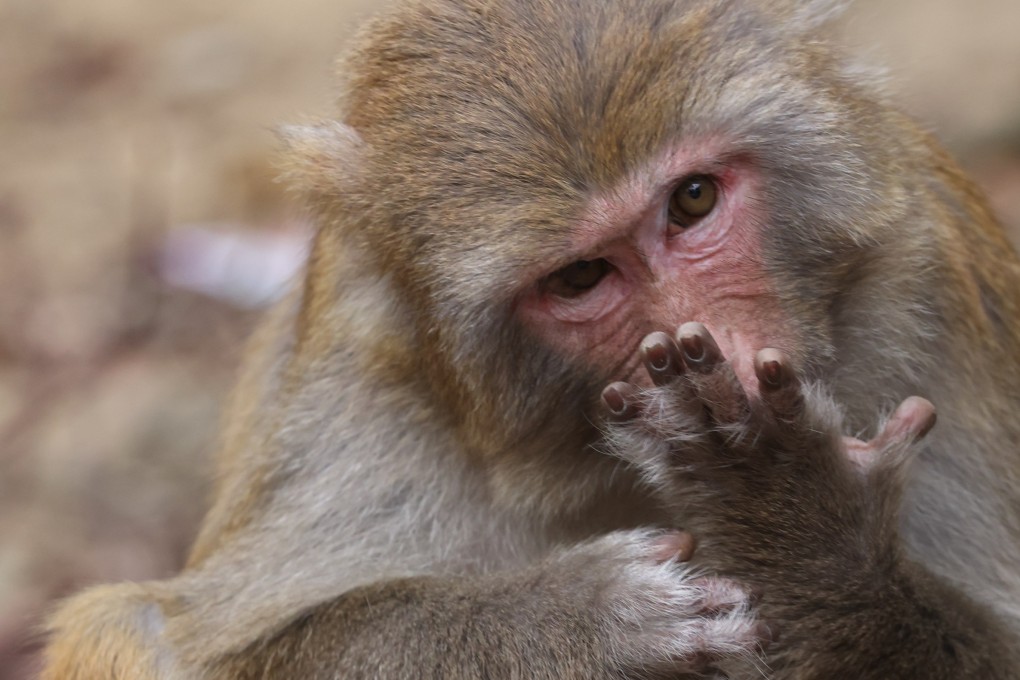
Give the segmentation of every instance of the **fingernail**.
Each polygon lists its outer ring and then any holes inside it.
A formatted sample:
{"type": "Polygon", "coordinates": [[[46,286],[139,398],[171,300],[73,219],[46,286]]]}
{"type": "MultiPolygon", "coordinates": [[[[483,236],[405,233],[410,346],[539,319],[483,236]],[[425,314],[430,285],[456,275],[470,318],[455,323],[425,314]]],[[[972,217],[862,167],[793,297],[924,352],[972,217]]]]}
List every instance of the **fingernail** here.
{"type": "Polygon", "coordinates": [[[678,562],[689,562],[693,557],[697,546],[696,541],[692,535],[686,532],[682,532],[678,538],[677,543],[676,557],[678,562]]]}
{"type": "Polygon", "coordinates": [[[625,412],[627,405],[626,401],[621,393],[614,385],[610,385],[602,392],[602,399],[611,412],[618,415],[625,412]]]}
{"type": "Polygon", "coordinates": [[[767,360],[762,365],[762,373],[768,386],[776,388],[781,387],[782,368],[780,362],[776,360],[767,360]]]}
{"type": "Polygon", "coordinates": [[[700,335],[685,335],[680,337],[680,343],[684,351],[686,358],[694,362],[699,362],[705,357],[705,351],[704,344],[700,335]]]}
{"type": "Polygon", "coordinates": [[[668,348],[661,344],[656,343],[650,345],[645,348],[645,354],[650,365],[657,371],[664,371],[670,367],[670,358],[668,348]]]}

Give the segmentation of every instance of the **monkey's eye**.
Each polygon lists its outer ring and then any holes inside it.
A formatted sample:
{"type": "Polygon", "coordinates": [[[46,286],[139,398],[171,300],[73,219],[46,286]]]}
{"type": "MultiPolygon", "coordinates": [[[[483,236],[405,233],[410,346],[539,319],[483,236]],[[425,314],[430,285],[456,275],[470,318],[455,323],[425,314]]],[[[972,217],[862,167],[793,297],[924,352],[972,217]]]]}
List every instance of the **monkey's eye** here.
{"type": "Polygon", "coordinates": [[[718,196],[718,189],[716,183],[711,177],[699,175],[686,178],[679,184],[670,198],[669,207],[669,214],[670,222],[682,229],[691,226],[698,221],[712,212],[716,205],[718,196]]]}
{"type": "Polygon", "coordinates": [[[543,283],[544,289],[548,292],[560,297],[568,298],[575,297],[593,288],[612,270],[612,265],[606,260],[601,258],[593,260],[583,260],[575,262],[549,275],[543,283]]]}

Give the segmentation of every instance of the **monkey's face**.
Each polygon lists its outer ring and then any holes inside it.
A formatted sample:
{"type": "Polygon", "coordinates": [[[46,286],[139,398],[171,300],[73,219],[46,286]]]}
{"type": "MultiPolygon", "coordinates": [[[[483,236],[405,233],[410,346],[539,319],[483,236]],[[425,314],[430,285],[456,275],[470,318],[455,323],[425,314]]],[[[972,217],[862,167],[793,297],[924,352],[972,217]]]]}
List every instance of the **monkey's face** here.
{"type": "Polygon", "coordinates": [[[644,335],[653,330],[673,330],[684,321],[701,321],[709,328],[749,389],[756,386],[751,358],[756,350],[769,345],[791,352],[797,344],[764,262],[763,243],[768,214],[761,211],[763,188],[759,172],[747,158],[726,158],[721,144],[680,142],[618,184],[591,197],[572,232],[572,240],[563,256],[569,263],[537,279],[521,296],[517,311],[523,323],[548,345],[569,356],[584,356],[597,365],[606,379],[633,381],[647,378],[645,371],[638,371],[636,347],[644,335]]]}
{"type": "Polygon", "coordinates": [[[575,404],[610,379],[636,379],[636,349],[644,334],[694,320],[706,324],[752,389],[751,352],[764,345],[779,347],[808,372],[835,356],[841,305],[869,251],[902,237],[908,192],[899,182],[897,141],[872,132],[892,125],[891,115],[833,53],[808,38],[809,26],[797,23],[798,3],[735,3],[724,0],[580,0],[576,2],[452,0],[410,7],[379,22],[350,62],[343,118],[365,141],[350,213],[359,215],[357,237],[378,255],[416,311],[419,334],[432,348],[432,384],[451,384],[458,404],[486,424],[501,419],[526,431],[557,402],[575,404]]]}

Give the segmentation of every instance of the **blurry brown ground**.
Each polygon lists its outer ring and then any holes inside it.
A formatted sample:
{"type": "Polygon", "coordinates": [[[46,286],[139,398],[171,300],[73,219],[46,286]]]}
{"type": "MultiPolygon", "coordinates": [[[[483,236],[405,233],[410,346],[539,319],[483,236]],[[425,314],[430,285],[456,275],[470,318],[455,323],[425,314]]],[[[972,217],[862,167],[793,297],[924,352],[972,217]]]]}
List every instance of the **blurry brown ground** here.
{"type": "MultiPolygon", "coordinates": [[[[202,223],[230,231],[292,231],[297,212],[273,179],[274,124],[329,113],[332,58],[371,3],[366,0],[179,0],[161,3],[117,0],[0,0],[0,680],[29,677],[34,644],[25,635],[51,600],[93,582],[166,576],[177,569],[204,508],[211,445],[222,400],[238,362],[239,348],[257,313],[170,287],[153,273],[154,255],[168,234],[202,223]]],[[[847,33],[880,63],[889,64],[903,103],[933,125],[982,181],[1013,233],[1020,233],[1020,4],[1013,0],[862,0],[847,33]]]]}

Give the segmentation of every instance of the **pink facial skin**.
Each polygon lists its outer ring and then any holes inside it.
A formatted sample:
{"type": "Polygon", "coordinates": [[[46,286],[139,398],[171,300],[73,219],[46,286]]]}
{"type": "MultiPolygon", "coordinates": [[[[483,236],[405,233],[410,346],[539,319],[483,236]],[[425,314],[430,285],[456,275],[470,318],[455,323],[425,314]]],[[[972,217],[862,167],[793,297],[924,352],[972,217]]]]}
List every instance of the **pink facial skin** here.
{"type": "Polygon", "coordinates": [[[657,329],[673,332],[685,321],[699,321],[708,328],[749,392],[758,392],[753,363],[754,352],[766,346],[787,350],[791,342],[779,303],[762,266],[761,231],[768,217],[755,202],[760,180],[752,163],[745,158],[723,156],[719,142],[676,147],[612,190],[594,198],[578,224],[573,241],[573,261],[606,259],[613,268],[598,284],[574,297],[560,297],[537,282],[521,297],[518,308],[521,320],[550,344],[571,356],[585,356],[605,369],[612,379],[640,383],[647,381],[636,352],[642,337],[657,329]],[[669,220],[668,203],[678,183],[694,174],[714,177],[719,193],[714,211],[684,230],[669,220]]]}

